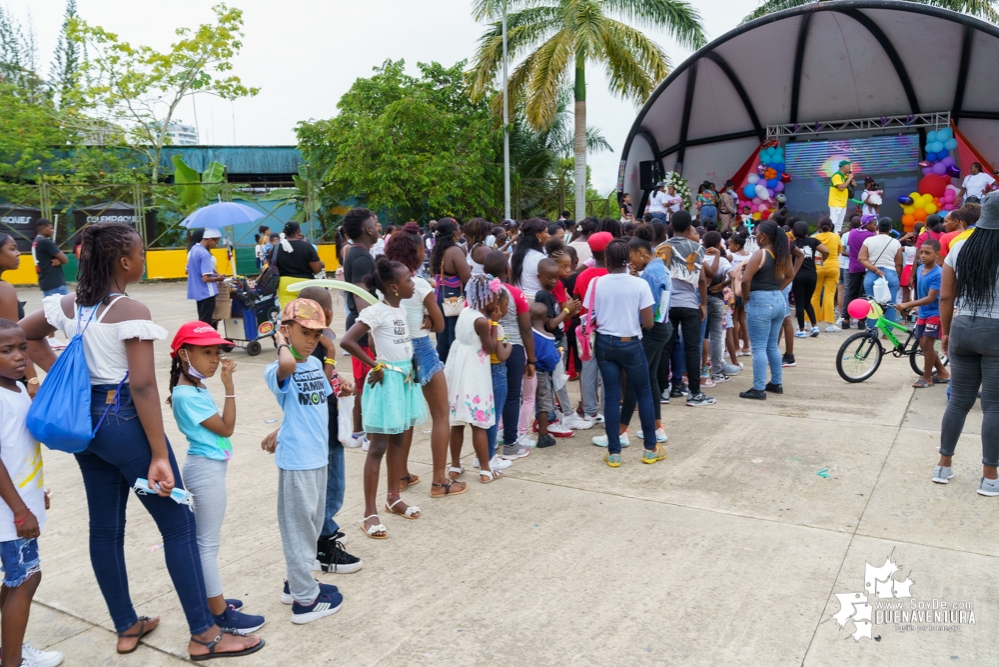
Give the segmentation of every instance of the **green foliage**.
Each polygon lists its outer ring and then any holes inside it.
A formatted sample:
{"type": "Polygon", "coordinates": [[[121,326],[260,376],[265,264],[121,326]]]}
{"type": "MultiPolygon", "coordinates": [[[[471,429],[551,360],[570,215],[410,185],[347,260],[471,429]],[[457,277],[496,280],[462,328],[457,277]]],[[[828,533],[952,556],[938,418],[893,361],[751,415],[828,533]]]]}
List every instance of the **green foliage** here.
{"type": "Polygon", "coordinates": [[[256,200],[261,202],[274,201],[280,201],[284,205],[291,205],[296,207],[296,213],[290,219],[296,222],[305,223],[321,210],[322,204],[320,192],[323,186],[322,182],[314,179],[309,165],[299,164],[297,174],[292,175],[296,188],[276,188],[256,200]]]}
{"type": "Polygon", "coordinates": [[[78,19],[76,0],[67,0],[63,25],[50,68],[50,84],[54,92],[58,93],[60,106],[66,106],[71,100],[77,88],[83,64],[82,60],[84,55],[80,46],[77,42],[69,38],[67,34],[72,22],[78,19]]]}
{"type": "Polygon", "coordinates": [[[197,29],[178,28],[175,32],[179,39],[164,53],[147,46],[133,46],[115,34],[76,18],[69,21],[67,37],[86,51],[86,89],[81,93],[88,105],[88,114],[125,130],[129,143],[145,154],[150,161],[152,181],[158,181],[161,148],[169,141],[166,133],[177,107],[184,98],[199,92],[211,94],[229,100],[256,95],[259,89],[244,86],[239,77],[231,74],[232,60],[242,47],[242,11],[219,3],[213,7],[217,23],[200,25],[197,29]]]}
{"type": "Polygon", "coordinates": [[[197,209],[214,202],[225,180],[225,166],[215,161],[211,162],[202,174],[187,165],[178,154],[172,157],[174,167],[174,188],[158,188],[155,197],[156,207],[167,212],[175,213],[182,219],[197,209]]]}
{"type": "Polygon", "coordinates": [[[472,102],[467,95],[462,71],[464,62],[448,67],[435,63],[418,65],[422,76],[415,78],[405,74],[403,61],[386,61],[369,79],[358,79],[338,103],[339,114],[333,119],[298,123],[297,132],[303,157],[317,170],[325,184],[322,193],[324,210],[353,198],[372,209],[388,211],[393,220],[426,220],[447,215],[463,218],[484,214],[499,218],[502,198],[501,154],[502,134],[491,118],[486,102],[472,102]]]}
{"type": "MultiPolygon", "coordinates": [[[[910,0],[923,4],[949,9],[956,12],[966,13],[994,23],[999,23],[999,12],[996,8],[996,0],[910,0]]],[[[751,21],[766,15],[801,6],[815,2],[817,0],[768,0],[743,19],[743,23],[751,21]]]]}

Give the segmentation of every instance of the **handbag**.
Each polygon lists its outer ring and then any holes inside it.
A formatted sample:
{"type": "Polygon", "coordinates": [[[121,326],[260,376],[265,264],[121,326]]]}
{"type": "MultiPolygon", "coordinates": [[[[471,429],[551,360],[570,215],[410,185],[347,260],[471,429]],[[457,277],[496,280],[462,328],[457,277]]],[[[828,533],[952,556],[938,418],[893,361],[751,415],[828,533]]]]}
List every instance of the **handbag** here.
{"type": "Polygon", "coordinates": [[[595,352],[596,332],[597,328],[596,315],[594,309],[595,294],[599,277],[594,279],[587,308],[586,322],[580,325],[580,335],[577,336],[580,348],[580,359],[585,362],[593,358],[595,352]]]}
{"type": "Polygon", "coordinates": [[[464,307],[465,301],[464,297],[460,296],[446,297],[442,298],[442,309],[444,317],[456,317],[460,315],[464,307]]]}
{"type": "MultiPolygon", "coordinates": [[[[83,335],[97,312],[95,306],[86,322],[81,326],[83,308],[77,309],[77,332],[51,368],[36,395],[27,414],[26,425],[32,436],[50,449],[70,453],[77,453],[86,449],[103,422],[112,405],[117,405],[121,388],[128,377],[128,372],[119,384],[112,401],[108,405],[97,424],[93,424],[91,413],[91,389],[89,372],[83,344],[83,335]]],[[[105,310],[105,314],[116,301],[123,297],[118,295],[105,310]]]]}
{"type": "Polygon", "coordinates": [[[278,251],[281,247],[279,242],[274,248],[267,268],[261,274],[257,282],[257,286],[259,293],[263,296],[268,296],[277,292],[280,282],[280,271],[277,266],[277,257],[278,251]]]}

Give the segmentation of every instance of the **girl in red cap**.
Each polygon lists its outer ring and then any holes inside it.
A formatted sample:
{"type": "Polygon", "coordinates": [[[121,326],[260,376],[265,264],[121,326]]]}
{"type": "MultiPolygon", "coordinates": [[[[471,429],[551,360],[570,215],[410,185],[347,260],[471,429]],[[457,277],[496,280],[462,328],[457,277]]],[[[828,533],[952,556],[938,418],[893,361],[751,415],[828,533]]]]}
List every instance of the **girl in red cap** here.
{"type": "Polygon", "coordinates": [[[242,601],[224,599],[218,561],[222,522],[225,516],[227,496],[225,481],[228,462],[232,455],[231,436],[234,430],[236,416],[235,393],[232,375],[237,365],[232,359],[222,357],[222,346],[234,344],[222,338],[212,325],[197,321],[183,324],[174,337],[171,347],[172,362],[167,403],[171,405],[178,428],[188,441],[189,445],[182,472],[186,487],[193,497],[196,520],[197,541],[201,558],[209,609],[223,632],[243,634],[255,632],[265,623],[265,617],[241,613],[242,601]],[[225,396],[224,408],[221,414],[213,397],[202,381],[214,376],[220,367],[225,396]]]}

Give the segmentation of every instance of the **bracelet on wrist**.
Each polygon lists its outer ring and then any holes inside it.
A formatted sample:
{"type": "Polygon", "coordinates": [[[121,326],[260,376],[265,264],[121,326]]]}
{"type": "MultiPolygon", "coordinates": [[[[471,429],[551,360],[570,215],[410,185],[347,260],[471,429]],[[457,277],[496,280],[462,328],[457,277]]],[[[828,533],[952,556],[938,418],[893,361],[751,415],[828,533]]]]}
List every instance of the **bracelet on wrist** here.
{"type": "Polygon", "coordinates": [[[494,327],[499,326],[499,322],[497,321],[490,320],[489,322],[490,326],[494,327]]]}
{"type": "Polygon", "coordinates": [[[536,360],[533,361],[529,360],[527,361],[527,365],[536,365],[536,360]]]}
{"type": "Polygon", "coordinates": [[[563,313],[568,314],[571,312],[569,308],[565,307],[562,310],[563,313]]]}
{"type": "Polygon", "coordinates": [[[379,371],[383,369],[383,364],[379,363],[378,362],[375,366],[371,367],[371,372],[374,372],[379,371]]]}
{"type": "Polygon", "coordinates": [[[324,360],[324,364],[331,365],[335,367],[336,363],[335,359],[328,357],[324,360]]]}
{"type": "Polygon", "coordinates": [[[235,399],[236,397],[236,395],[232,394],[227,394],[223,397],[226,399],[235,399]]]}

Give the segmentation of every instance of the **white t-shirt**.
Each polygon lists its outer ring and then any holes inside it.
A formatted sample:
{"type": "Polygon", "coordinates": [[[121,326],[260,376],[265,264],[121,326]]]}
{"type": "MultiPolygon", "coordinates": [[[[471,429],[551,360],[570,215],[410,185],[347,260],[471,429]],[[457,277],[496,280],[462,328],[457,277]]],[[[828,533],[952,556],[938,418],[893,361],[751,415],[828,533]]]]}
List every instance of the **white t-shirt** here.
{"type": "Polygon", "coordinates": [[[373,336],[378,359],[390,362],[411,360],[413,356],[413,348],[409,326],[407,324],[407,312],[402,308],[394,308],[381,301],[362,310],[358,316],[356,321],[365,323],[369,328],[373,336]]]}
{"type": "Polygon", "coordinates": [[[891,236],[886,234],[877,234],[876,236],[867,238],[862,245],[868,249],[868,258],[878,269],[895,271],[895,257],[901,246],[899,241],[891,236]]]}
{"type": "Polygon", "coordinates": [[[592,258],[592,252],[587,241],[581,240],[570,242],[569,245],[576,249],[577,256],[579,265],[581,265],[592,258]]]}
{"type": "MultiPolygon", "coordinates": [[[[18,382],[19,394],[0,387],[0,458],[21,498],[36,518],[40,527],[44,525],[46,518],[44,502],[44,485],[40,444],[31,435],[26,426],[26,418],[31,402],[25,386],[18,382]]],[[[6,503],[0,501],[0,543],[18,539],[13,513],[6,503]]]]}
{"type": "Polygon", "coordinates": [[[657,191],[653,192],[649,199],[648,208],[649,212],[666,214],[668,212],[667,205],[668,196],[665,192],[657,191]]]}
{"type": "MultiPolygon", "coordinates": [[[[840,269],[849,270],[849,256],[841,254],[838,259],[840,269]]],[[[849,230],[841,233],[841,245],[843,249],[847,249],[850,232],[849,230]]]]}
{"type": "Polygon", "coordinates": [[[545,256],[542,252],[531,249],[526,252],[523,260],[521,277],[518,286],[524,293],[528,301],[533,303],[536,292],[542,288],[538,276],[538,265],[545,256]]]}
{"type": "Polygon", "coordinates": [[[666,208],[670,214],[675,213],[681,210],[683,200],[679,195],[675,195],[671,196],[666,193],[666,208]]]}
{"type": "Polygon", "coordinates": [[[591,293],[595,288],[593,311],[596,317],[598,333],[622,337],[642,337],[642,332],[639,311],[644,308],[654,306],[655,302],[651,289],[646,281],[626,273],[604,275],[591,281],[588,287],[584,303],[590,303],[591,293]]]}
{"type": "MultiPolygon", "coordinates": [[[[862,216],[872,215],[877,216],[879,209],[877,208],[881,204],[871,204],[867,203],[868,196],[873,195],[877,196],[878,191],[874,190],[870,191],[864,191],[862,198],[863,203],[862,208],[862,216]]],[[[874,200],[878,202],[878,199],[874,200]]]]}
{"type": "MultiPolygon", "coordinates": [[[[999,280],[995,287],[996,297],[990,310],[980,310],[975,314],[971,308],[964,308],[959,298],[957,302],[956,309],[956,315],[982,317],[993,319],[999,319],[999,280]]],[[[964,239],[952,244],[944,262],[954,270],[957,275],[957,258],[967,239],[964,239]]]]}
{"type": "Polygon", "coordinates": [[[966,191],[966,197],[975,197],[982,198],[985,187],[996,182],[994,177],[983,171],[976,175],[967,175],[962,184],[966,191]]]}
{"type": "Polygon", "coordinates": [[[418,276],[413,276],[415,290],[413,296],[400,302],[400,306],[406,313],[407,324],[412,338],[424,338],[430,335],[429,331],[422,328],[425,312],[424,301],[429,294],[433,293],[434,289],[427,280],[418,276]]]}

